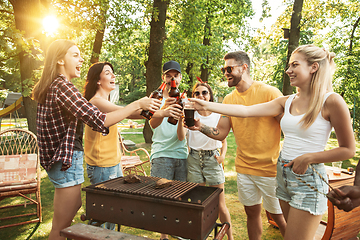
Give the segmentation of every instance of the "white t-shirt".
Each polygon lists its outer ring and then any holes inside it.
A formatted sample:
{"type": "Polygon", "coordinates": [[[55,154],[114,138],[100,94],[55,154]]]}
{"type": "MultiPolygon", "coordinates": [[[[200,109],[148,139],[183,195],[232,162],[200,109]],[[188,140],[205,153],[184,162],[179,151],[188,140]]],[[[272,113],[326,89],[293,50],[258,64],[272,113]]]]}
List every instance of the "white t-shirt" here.
{"type": "MultiPolygon", "coordinates": [[[[214,150],[222,147],[222,142],[218,140],[215,140],[207,136],[199,131],[188,130],[188,146],[193,149],[196,150],[214,150]]],[[[200,118],[200,122],[210,127],[216,127],[219,121],[221,115],[217,113],[212,113],[208,116],[202,116],[196,111],[195,110],[194,117],[195,118],[200,118]]]]}

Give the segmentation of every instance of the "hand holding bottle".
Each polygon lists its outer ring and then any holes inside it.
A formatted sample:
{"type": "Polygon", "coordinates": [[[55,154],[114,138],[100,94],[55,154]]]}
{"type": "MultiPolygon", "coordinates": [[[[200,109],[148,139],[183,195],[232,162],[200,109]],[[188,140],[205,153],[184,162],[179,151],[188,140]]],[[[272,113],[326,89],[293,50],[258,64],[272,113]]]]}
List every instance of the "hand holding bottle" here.
{"type": "Polygon", "coordinates": [[[161,101],[157,99],[153,98],[144,97],[138,100],[141,109],[148,110],[153,112],[157,111],[160,107],[161,105],[161,101]]]}
{"type": "MultiPolygon", "coordinates": [[[[162,101],[163,97],[163,90],[165,89],[166,85],[167,84],[163,82],[159,88],[151,93],[150,98],[154,98],[159,100],[162,101]]],[[[141,115],[147,119],[150,120],[155,112],[148,110],[143,110],[140,115],[141,115]]]]}
{"type": "Polygon", "coordinates": [[[177,124],[179,119],[183,116],[183,112],[184,104],[182,100],[184,99],[184,95],[186,94],[186,90],[185,90],[180,97],[176,99],[176,104],[172,104],[174,105],[180,109],[181,111],[181,116],[179,118],[169,117],[168,119],[168,123],[175,125],[177,124]]]}

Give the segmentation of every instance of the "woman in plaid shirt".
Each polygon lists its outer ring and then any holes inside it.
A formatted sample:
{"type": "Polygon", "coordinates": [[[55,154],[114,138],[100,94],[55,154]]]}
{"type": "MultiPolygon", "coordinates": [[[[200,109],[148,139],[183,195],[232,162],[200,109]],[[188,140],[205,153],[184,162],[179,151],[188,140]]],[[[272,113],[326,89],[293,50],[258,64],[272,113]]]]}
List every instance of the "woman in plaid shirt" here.
{"type": "MultiPolygon", "coordinates": [[[[123,119],[123,114],[122,109],[117,110],[107,114],[102,112],[83,97],[78,90],[69,80],[80,77],[80,69],[84,60],[80,55],[80,51],[73,41],[65,40],[56,40],[49,47],[45,60],[43,72],[39,81],[35,86],[33,92],[34,99],[38,101],[37,116],[37,134],[41,164],[47,172],[49,177],[55,188],[54,201],[54,214],[49,239],[66,239],[60,236],[60,230],[70,226],[73,218],[81,206],[81,183],[84,182],[82,136],[83,130],[81,122],[83,122],[89,126],[94,130],[106,134],[110,133],[108,127],[115,124],[123,119]]],[[[161,101],[145,97],[134,104],[134,108],[155,111],[159,109],[161,101]]]]}

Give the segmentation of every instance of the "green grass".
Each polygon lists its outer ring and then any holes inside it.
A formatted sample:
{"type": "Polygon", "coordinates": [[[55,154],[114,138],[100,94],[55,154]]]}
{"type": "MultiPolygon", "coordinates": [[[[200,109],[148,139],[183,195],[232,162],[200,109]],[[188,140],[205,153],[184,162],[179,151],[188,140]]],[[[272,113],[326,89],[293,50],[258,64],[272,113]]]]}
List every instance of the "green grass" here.
{"type": "MultiPolygon", "coordinates": [[[[225,192],[227,205],[231,214],[234,235],[236,239],[247,239],[246,216],[243,207],[239,202],[237,196],[236,176],[235,167],[235,162],[236,146],[234,137],[231,132],[227,138],[228,142],[228,147],[227,156],[225,160],[225,171],[226,175],[225,192]]],[[[42,203],[43,221],[36,230],[31,239],[46,239],[50,231],[53,212],[52,202],[53,202],[54,189],[47,177],[46,172],[42,169],[41,191],[42,203]]],[[[5,239],[9,240],[16,239],[26,239],[36,227],[36,224],[26,224],[28,225],[19,226],[0,230],[0,239],[5,239]]],[[[273,240],[282,239],[280,232],[268,224],[266,218],[265,211],[262,212],[263,228],[263,234],[262,239],[267,240],[273,240]]],[[[122,226],[120,231],[132,234],[147,237],[153,239],[159,239],[160,235],[161,234],[144,230],[122,226]]],[[[150,144],[144,144],[144,140],[142,134],[123,134],[123,137],[127,140],[131,140],[150,152],[150,144]]],[[[355,157],[349,160],[344,161],[343,168],[351,167],[355,168],[360,156],[360,145],[357,143],[357,151],[355,157]]],[[[82,222],[80,219],[81,214],[85,214],[85,192],[82,192],[82,197],[83,205],[74,219],[74,224],[82,222]]],[[[337,143],[336,139],[330,139],[327,146],[327,150],[337,146],[337,143]]],[[[142,132],[142,129],[122,129],[122,132],[142,132]]],[[[90,185],[88,178],[85,173],[85,182],[83,183],[83,187],[90,185]]],[[[1,201],[0,206],[7,202],[16,200],[9,199],[1,201]]],[[[6,216],[6,211],[0,212],[0,216],[6,216]]],[[[146,170],[149,176],[150,169],[148,164],[146,170]]],[[[212,239],[210,236],[208,239],[212,239]]]]}

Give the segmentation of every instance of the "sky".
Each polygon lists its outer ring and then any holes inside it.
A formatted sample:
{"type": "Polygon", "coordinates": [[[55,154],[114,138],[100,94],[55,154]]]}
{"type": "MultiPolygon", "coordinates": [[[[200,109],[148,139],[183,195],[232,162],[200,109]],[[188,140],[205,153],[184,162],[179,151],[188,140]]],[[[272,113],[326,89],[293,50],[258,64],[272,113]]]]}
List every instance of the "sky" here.
{"type": "Polygon", "coordinates": [[[272,16],[268,18],[267,18],[262,22],[259,21],[262,12],[262,8],[261,4],[259,0],[253,0],[253,8],[255,12],[255,16],[250,20],[251,26],[255,28],[262,28],[264,25],[266,28],[270,28],[272,24],[273,24],[277,21],[276,20],[281,14],[285,9],[287,7],[283,4],[284,0],[270,0],[268,1],[270,6],[271,6],[271,10],[270,12],[272,16]]]}
{"type": "MultiPolygon", "coordinates": [[[[271,17],[265,19],[261,22],[259,21],[261,17],[262,9],[262,5],[261,7],[262,0],[252,0],[253,4],[253,8],[255,12],[254,16],[248,19],[250,26],[256,30],[257,28],[261,28],[265,27],[269,32],[271,28],[271,27],[276,21],[279,16],[283,13],[286,7],[284,4],[284,0],[269,0],[268,2],[271,8],[270,12],[271,16],[271,17]]],[[[228,42],[228,47],[224,48],[228,51],[235,51],[242,50],[241,47],[231,42],[228,42]]]]}

